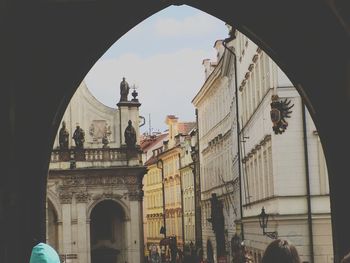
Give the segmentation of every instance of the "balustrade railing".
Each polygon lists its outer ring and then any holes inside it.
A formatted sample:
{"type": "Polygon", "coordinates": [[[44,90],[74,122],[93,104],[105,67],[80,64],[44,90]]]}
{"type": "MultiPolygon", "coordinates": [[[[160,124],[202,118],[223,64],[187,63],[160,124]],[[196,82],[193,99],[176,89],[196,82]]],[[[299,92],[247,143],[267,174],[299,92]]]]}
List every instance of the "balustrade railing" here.
{"type": "Polygon", "coordinates": [[[68,149],[66,150],[54,149],[51,154],[51,162],[65,162],[74,160],[77,161],[85,161],[89,162],[102,161],[102,162],[107,161],[122,161],[127,160],[133,158],[141,158],[140,154],[139,149],[135,148],[136,149],[120,148],[98,148],[96,149],[68,149]]]}

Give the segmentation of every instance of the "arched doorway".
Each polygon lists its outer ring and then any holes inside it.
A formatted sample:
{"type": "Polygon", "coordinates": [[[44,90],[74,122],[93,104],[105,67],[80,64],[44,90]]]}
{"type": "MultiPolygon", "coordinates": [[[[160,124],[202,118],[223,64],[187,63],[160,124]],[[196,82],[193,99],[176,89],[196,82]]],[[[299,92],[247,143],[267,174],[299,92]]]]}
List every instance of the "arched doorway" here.
{"type": "Polygon", "coordinates": [[[50,200],[48,200],[47,203],[47,243],[57,250],[59,249],[58,234],[58,218],[57,213],[55,208],[50,200]]]}
{"type": "Polygon", "coordinates": [[[125,230],[126,232],[125,223],[125,214],[122,207],[112,200],[106,200],[97,204],[92,210],[90,218],[90,233],[91,255],[91,263],[109,263],[124,262],[126,258],[125,250],[126,252],[125,230]]]}

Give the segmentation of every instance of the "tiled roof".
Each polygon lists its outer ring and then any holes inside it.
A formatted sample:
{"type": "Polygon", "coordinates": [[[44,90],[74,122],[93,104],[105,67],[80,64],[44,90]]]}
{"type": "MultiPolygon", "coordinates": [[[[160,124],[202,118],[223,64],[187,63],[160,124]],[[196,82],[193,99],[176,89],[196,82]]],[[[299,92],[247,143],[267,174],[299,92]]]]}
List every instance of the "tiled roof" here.
{"type": "Polygon", "coordinates": [[[178,129],[178,133],[180,133],[184,135],[190,134],[188,133],[195,127],[196,123],[194,122],[180,122],[177,124],[178,129]]]}
{"type": "Polygon", "coordinates": [[[146,151],[150,148],[155,144],[156,144],[160,141],[166,138],[168,134],[166,132],[165,134],[161,134],[157,136],[155,136],[147,137],[140,142],[140,144],[141,150],[145,152],[146,151]]]}

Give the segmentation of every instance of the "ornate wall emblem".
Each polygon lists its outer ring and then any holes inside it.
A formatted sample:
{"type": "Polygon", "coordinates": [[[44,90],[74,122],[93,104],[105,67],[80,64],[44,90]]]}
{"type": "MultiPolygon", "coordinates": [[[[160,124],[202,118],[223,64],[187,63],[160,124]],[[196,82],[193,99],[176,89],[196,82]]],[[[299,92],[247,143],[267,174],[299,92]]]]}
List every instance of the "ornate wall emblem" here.
{"type": "Polygon", "coordinates": [[[275,134],[282,134],[286,129],[288,125],[288,122],[284,119],[286,118],[290,118],[290,114],[293,112],[289,110],[295,105],[293,103],[290,107],[291,100],[285,99],[284,101],[280,100],[279,99],[278,95],[272,95],[272,101],[270,105],[271,107],[270,116],[273,123],[273,127],[272,127],[275,134]]]}
{"type": "Polygon", "coordinates": [[[89,133],[92,138],[93,141],[96,142],[99,140],[102,140],[104,137],[104,140],[108,140],[112,132],[111,133],[111,128],[109,124],[108,124],[106,120],[93,120],[89,128],[89,133]]]}

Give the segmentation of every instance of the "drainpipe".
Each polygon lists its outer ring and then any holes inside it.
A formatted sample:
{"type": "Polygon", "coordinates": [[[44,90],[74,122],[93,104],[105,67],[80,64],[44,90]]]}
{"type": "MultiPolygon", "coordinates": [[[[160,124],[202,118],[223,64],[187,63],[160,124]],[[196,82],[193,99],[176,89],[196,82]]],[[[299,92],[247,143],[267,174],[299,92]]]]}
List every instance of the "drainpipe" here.
{"type": "Polygon", "coordinates": [[[308,151],[307,140],[306,121],[306,117],[305,106],[303,100],[301,99],[302,112],[303,130],[304,151],[305,166],[306,180],[307,200],[307,206],[308,212],[307,210],[308,222],[308,226],[310,249],[310,253],[311,263],[314,263],[314,253],[313,236],[312,215],[311,201],[310,188],[310,179],[309,168],[308,151]]]}
{"type": "Polygon", "coordinates": [[[235,39],[235,37],[232,32],[232,35],[224,40],[223,43],[224,48],[231,53],[234,57],[234,65],[235,85],[235,99],[236,109],[237,137],[237,154],[238,166],[239,186],[240,206],[241,226],[241,237],[243,241],[244,239],[244,233],[243,224],[242,219],[243,221],[242,190],[242,185],[241,180],[242,182],[241,167],[241,159],[240,152],[241,154],[240,143],[240,130],[239,119],[238,94],[238,90],[237,69],[237,58],[235,53],[231,49],[226,46],[226,43],[234,39],[235,39]]]}
{"type": "Polygon", "coordinates": [[[194,164],[194,188],[195,216],[195,233],[196,247],[196,251],[198,251],[198,249],[202,249],[202,240],[201,207],[201,192],[200,171],[200,158],[199,137],[199,130],[198,113],[198,109],[195,109],[196,123],[196,137],[195,154],[197,158],[195,163],[194,164]]]}
{"type": "Polygon", "coordinates": [[[185,248],[185,239],[184,222],[184,212],[183,195],[183,186],[182,182],[181,167],[181,156],[179,152],[178,155],[179,166],[180,188],[181,204],[181,208],[182,218],[181,216],[182,222],[182,231],[183,247],[183,251],[181,252],[184,252],[185,248]]]}

